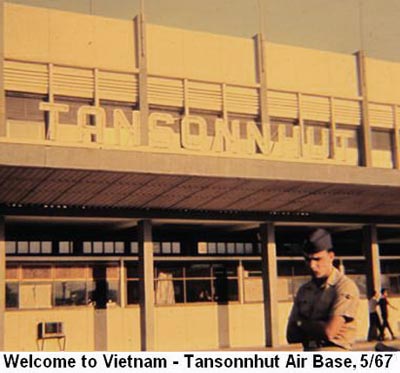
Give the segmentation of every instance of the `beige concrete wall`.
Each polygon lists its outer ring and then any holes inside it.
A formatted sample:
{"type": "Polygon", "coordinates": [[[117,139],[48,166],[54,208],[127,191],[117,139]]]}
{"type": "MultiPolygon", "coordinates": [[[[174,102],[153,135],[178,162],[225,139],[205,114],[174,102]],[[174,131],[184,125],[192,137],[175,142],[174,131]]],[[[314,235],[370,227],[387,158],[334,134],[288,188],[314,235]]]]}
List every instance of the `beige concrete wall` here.
{"type": "Polygon", "coordinates": [[[369,100],[373,101],[399,103],[400,101],[400,91],[398,88],[400,84],[400,64],[388,61],[379,60],[370,58],[366,58],[366,69],[369,100]]]}
{"type": "Polygon", "coordinates": [[[134,26],[132,21],[118,20],[114,19],[60,11],[51,9],[29,7],[13,4],[5,4],[5,54],[6,58],[18,59],[86,67],[96,67],[116,70],[131,71],[137,67],[135,49],[134,26]]]}
{"type": "MultiPolygon", "coordinates": [[[[242,348],[262,347],[264,343],[264,332],[263,307],[262,303],[244,304],[234,304],[220,306],[215,304],[171,306],[156,307],[155,318],[156,342],[156,350],[164,351],[218,349],[222,343],[228,342],[230,347],[242,348]]],[[[38,348],[36,343],[37,323],[45,321],[64,321],[64,327],[67,338],[66,351],[90,351],[94,349],[94,309],[83,307],[79,308],[48,310],[7,311],[5,321],[5,351],[34,351],[38,348]]],[[[139,307],[113,307],[108,309],[107,319],[108,341],[108,351],[140,351],[140,330],[139,307]]],[[[279,338],[278,344],[283,346],[287,344],[285,336],[287,320],[292,306],[291,302],[278,302],[278,309],[279,338]]],[[[361,299],[358,314],[358,327],[357,340],[365,340],[368,332],[368,305],[366,299],[361,299]]],[[[396,335],[400,334],[400,325],[397,312],[393,310],[390,314],[390,322],[396,335]]],[[[58,351],[57,340],[47,340],[44,345],[44,351],[58,351]]],[[[391,298],[391,303],[400,309],[400,298],[391,298]]]]}
{"type": "Polygon", "coordinates": [[[108,330],[108,351],[140,351],[140,310],[138,306],[124,308],[118,307],[109,310],[107,322],[108,330]]]}
{"type": "MultiPolygon", "coordinates": [[[[131,71],[137,67],[136,40],[133,21],[128,21],[41,8],[5,3],[5,54],[6,58],[114,70],[131,71]]],[[[249,85],[258,83],[254,40],[179,29],[155,25],[147,25],[147,45],[149,74],[249,85]]],[[[267,43],[265,50],[268,88],[356,98],[359,94],[357,63],[355,56],[272,43],[267,43]]],[[[400,83],[400,64],[391,62],[366,58],[369,97],[371,101],[400,102],[400,91],[396,88],[400,83]]]]}
{"type": "Polygon", "coordinates": [[[226,82],[251,85],[256,83],[255,47],[253,39],[245,39],[207,33],[190,31],[154,25],[147,25],[147,48],[150,74],[172,76],[211,81],[226,82]]]}
{"type": "MultiPolygon", "coordinates": [[[[7,311],[5,315],[5,351],[37,351],[38,347],[36,339],[37,335],[37,324],[41,322],[64,322],[64,332],[66,336],[66,351],[94,351],[94,309],[90,307],[80,307],[78,308],[69,308],[41,310],[7,311]]],[[[107,316],[107,325],[108,335],[107,342],[109,351],[125,351],[140,350],[140,332],[139,311],[139,307],[130,307],[123,309],[118,307],[108,309],[107,316]]],[[[56,339],[49,339],[44,342],[44,351],[57,351],[59,347],[56,339]]]]}
{"type": "Polygon", "coordinates": [[[263,305],[260,303],[241,305],[237,304],[225,305],[192,305],[164,307],[156,307],[156,350],[186,350],[217,349],[222,345],[228,344],[231,347],[248,347],[263,346],[264,342],[264,336],[263,305]]]}
{"type": "MultiPolygon", "coordinates": [[[[94,326],[93,312],[93,308],[78,308],[74,309],[60,309],[17,311],[6,311],[5,346],[5,351],[38,351],[38,346],[36,341],[37,335],[37,324],[41,322],[64,322],[64,331],[66,335],[66,350],[71,351],[89,351],[94,349],[93,324],[94,326]]],[[[57,351],[59,348],[56,340],[45,340],[44,347],[44,351],[57,351]]]]}
{"type": "Polygon", "coordinates": [[[267,71],[268,87],[270,88],[338,96],[349,97],[353,97],[358,96],[358,81],[356,56],[309,49],[298,47],[268,43],[265,52],[267,71]]]}

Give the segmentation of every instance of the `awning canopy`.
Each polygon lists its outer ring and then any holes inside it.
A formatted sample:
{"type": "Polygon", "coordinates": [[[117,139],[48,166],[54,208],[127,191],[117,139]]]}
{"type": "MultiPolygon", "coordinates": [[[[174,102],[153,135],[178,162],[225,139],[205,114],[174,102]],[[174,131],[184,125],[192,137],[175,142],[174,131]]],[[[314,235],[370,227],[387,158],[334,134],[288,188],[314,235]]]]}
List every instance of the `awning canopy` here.
{"type": "Polygon", "coordinates": [[[285,213],[366,216],[400,217],[400,171],[383,169],[254,160],[118,151],[96,149],[62,148],[16,144],[2,144],[0,154],[0,205],[4,207],[56,207],[60,209],[79,208],[141,209],[141,210],[233,212],[237,214],[258,213],[285,213]]]}

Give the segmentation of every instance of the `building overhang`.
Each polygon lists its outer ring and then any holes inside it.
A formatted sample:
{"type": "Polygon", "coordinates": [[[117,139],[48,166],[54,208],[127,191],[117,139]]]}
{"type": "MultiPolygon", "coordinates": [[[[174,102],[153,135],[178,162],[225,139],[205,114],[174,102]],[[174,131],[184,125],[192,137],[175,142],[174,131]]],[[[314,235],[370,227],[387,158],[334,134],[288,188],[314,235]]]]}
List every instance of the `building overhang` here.
{"type": "Polygon", "coordinates": [[[275,220],[308,219],[312,216],[327,217],[351,216],[362,219],[400,221],[400,170],[274,161],[193,155],[166,154],[151,152],[112,150],[10,143],[2,143],[0,150],[0,203],[4,214],[14,214],[23,207],[24,213],[42,211],[51,215],[104,215],[149,217],[160,216],[182,218],[192,216],[193,218],[225,216],[229,219],[275,220]]]}

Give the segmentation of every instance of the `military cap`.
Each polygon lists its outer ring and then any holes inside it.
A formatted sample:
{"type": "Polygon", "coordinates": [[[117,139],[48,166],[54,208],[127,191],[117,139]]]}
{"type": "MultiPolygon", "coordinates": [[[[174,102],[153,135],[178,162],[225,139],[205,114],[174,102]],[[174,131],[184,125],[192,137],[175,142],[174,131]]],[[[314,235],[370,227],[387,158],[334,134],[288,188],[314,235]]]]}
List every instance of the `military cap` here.
{"type": "Polygon", "coordinates": [[[326,250],[332,249],[332,241],[330,233],[324,229],[319,228],[312,233],[306,241],[304,245],[303,250],[306,254],[311,254],[326,250]]]}

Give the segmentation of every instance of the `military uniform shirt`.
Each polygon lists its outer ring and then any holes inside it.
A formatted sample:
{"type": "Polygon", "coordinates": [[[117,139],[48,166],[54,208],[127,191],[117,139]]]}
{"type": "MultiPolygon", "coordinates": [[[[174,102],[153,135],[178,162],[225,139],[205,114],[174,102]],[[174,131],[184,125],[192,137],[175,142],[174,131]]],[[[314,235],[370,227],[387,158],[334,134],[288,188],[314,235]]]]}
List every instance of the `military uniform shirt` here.
{"type": "Polygon", "coordinates": [[[320,287],[312,280],[300,287],[295,299],[289,320],[287,332],[289,342],[303,342],[304,345],[311,341],[297,340],[295,336],[300,334],[296,322],[297,320],[318,321],[326,322],[334,316],[341,316],[345,318],[346,322],[346,331],[343,336],[338,336],[331,340],[312,341],[318,346],[323,346],[329,344],[335,345],[345,349],[350,349],[356,337],[356,316],[359,298],[359,292],[355,283],[350,279],[334,268],[324,284],[320,287]]]}

